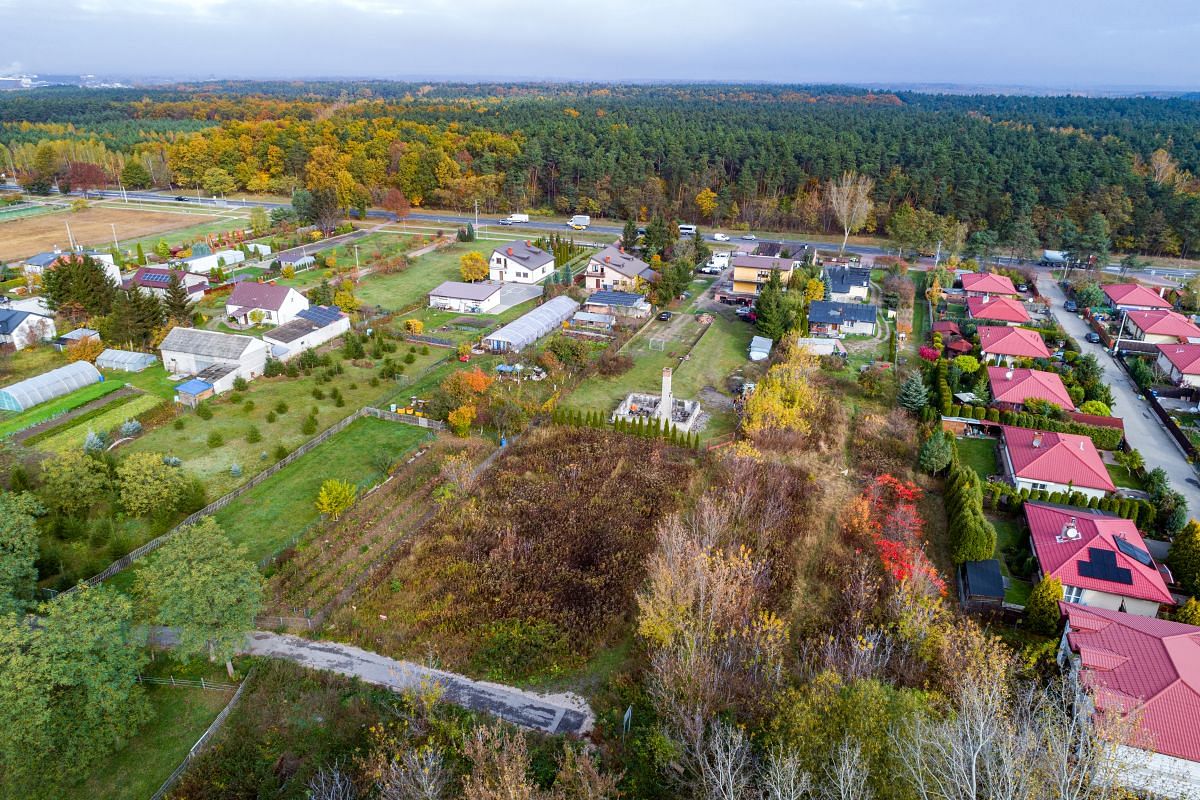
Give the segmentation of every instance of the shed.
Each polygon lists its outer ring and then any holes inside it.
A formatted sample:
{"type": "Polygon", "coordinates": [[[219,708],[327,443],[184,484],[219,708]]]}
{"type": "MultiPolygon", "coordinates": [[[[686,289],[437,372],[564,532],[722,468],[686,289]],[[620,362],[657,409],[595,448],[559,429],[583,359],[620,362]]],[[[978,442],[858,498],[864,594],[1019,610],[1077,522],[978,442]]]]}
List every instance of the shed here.
{"type": "Polygon", "coordinates": [[[103,381],[103,377],[91,363],[84,361],[77,361],[16,383],[0,389],[0,410],[21,411],[47,401],[67,394],[88,385],[103,381]]]}
{"type": "Polygon", "coordinates": [[[774,343],[772,339],[760,336],[754,336],[751,341],[749,347],[749,358],[753,361],[761,361],[766,360],[769,356],[774,343]]]}
{"type": "Polygon", "coordinates": [[[560,326],[572,317],[579,308],[579,303],[564,295],[559,295],[484,338],[483,342],[486,347],[496,352],[517,352],[530,345],[560,326]]]}
{"type": "Polygon", "coordinates": [[[205,399],[214,395],[214,389],[213,385],[205,381],[197,379],[191,379],[175,387],[177,402],[193,408],[205,399]]]}
{"type": "Polygon", "coordinates": [[[605,330],[611,330],[615,323],[616,319],[614,315],[610,314],[597,313],[584,311],[577,311],[572,318],[572,326],[576,327],[595,328],[605,330]]]}
{"type": "Polygon", "coordinates": [[[153,354],[133,351],[129,351],[109,348],[104,350],[96,360],[95,364],[98,368],[124,371],[129,372],[139,372],[155,364],[158,360],[153,354]]]}
{"type": "Polygon", "coordinates": [[[455,281],[446,281],[428,293],[429,307],[466,313],[488,313],[498,305],[503,285],[498,283],[470,283],[455,281]]]}
{"type": "Polygon", "coordinates": [[[984,610],[990,608],[1001,608],[1005,592],[1004,581],[999,561],[995,559],[965,562],[959,569],[959,582],[960,600],[966,610],[984,610]]]}

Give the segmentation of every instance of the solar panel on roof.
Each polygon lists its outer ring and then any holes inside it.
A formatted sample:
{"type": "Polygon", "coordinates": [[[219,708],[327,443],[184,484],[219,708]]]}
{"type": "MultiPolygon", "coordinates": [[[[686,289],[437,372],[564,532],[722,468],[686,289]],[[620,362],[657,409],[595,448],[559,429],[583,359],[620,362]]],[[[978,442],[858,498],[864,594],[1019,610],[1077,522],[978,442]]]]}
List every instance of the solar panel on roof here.
{"type": "Polygon", "coordinates": [[[302,317],[312,322],[321,327],[334,323],[340,318],[340,311],[336,308],[320,306],[313,306],[298,312],[298,316],[302,317]]]}
{"type": "Polygon", "coordinates": [[[1133,579],[1131,570],[1118,566],[1116,562],[1116,553],[1110,550],[1098,548],[1089,548],[1089,561],[1078,563],[1079,574],[1084,577],[1128,585],[1132,585],[1133,579]]]}
{"type": "Polygon", "coordinates": [[[171,276],[158,273],[150,273],[148,274],[143,274],[142,280],[146,282],[161,283],[169,283],[171,276]]]}
{"type": "Polygon", "coordinates": [[[1147,551],[1140,548],[1121,537],[1117,535],[1115,542],[1119,550],[1126,555],[1144,565],[1150,567],[1154,566],[1153,559],[1147,551]]]}

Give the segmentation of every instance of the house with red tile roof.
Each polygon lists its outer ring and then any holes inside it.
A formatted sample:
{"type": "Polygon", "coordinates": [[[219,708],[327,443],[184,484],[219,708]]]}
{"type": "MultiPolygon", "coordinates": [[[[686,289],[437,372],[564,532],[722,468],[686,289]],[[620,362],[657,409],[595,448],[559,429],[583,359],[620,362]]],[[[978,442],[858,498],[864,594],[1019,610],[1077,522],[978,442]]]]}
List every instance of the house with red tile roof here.
{"type": "Polygon", "coordinates": [[[1111,305],[1118,310],[1126,310],[1130,311],[1139,310],[1172,309],[1171,303],[1164,299],[1161,294],[1139,284],[1138,283],[1104,285],[1102,288],[1111,305]]]}
{"type": "Polygon", "coordinates": [[[944,335],[961,335],[961,331],[958,325],[952,321],[946,320],[933,323],[932,328],[932,333],[940,333],[944,335]]]}
{"type": "Polygon", "coordinates": [[[1051,576],[1061,580],[1067,602],[1152,617],[1157,616],[1161,605],[1176,605],[1163,577],[1170,574],[1149,553],[1142,536],[1132,521],[1100,512],[1028,501],[1022,505],[1030,533],[1031,548],[1038,562],[1040,577],[1051,576]]]}
{"type": "Polygon", "coordinates": [[[984,360],[995,355],[997,365],[1003,361],[1009,364],[1016,358],[1049,358],[1050,353],[1040,334],[1033,330],[1014,326],[978,326],[977,331],[984,360]]]}
{"type": "Polygon", "coordinates": [[[990,366],[987,370],[993,401],[1007,408],[1014,409],[1022,405],[1030,399],[1040,399],[1054,404],[1066,410],[1072,410],[1076,407],[1060,376],[1055,373],[1023,368],[1008,368],[1000,366],[990,366]]]}
{"type": "Polygon", "coordinates": [[[1013,325],[1021,324],[1029,321],[1031,317],[1022,303],[1009,297],[984,295],[976,297],[969,297],[967,301],[968,313],[972,319],[1003,322],[1013,325]]]}
{"type": "Polygon", "coordinates": [[[1156,365],[1173,383],[1179,386],[1200,387],[1200,344],[1159,344],[1156,365]]]}
{"type": "Polygon", "coordinates": [[[1155,344],[1200,343],[1200,328],[1182,314],[1167,310],[1154,310],[1150,311],[1131,311],[1126,314],[1126,333],[1133,338],[1155,344]]]}
{"type": "Polygon", "coordinates": [[[1135,729],[1117,747],[1121,782],[1140,794],[1171,798],[1195,797],[1195,787],[1200,784],[1200,737],[1197,733],[1197,722],[1200,718],[1200,627],[1062,602],[1059,606],[1067,620],[1059,658],[1087,694],[1090,714],[1112,714],[1131,721],[1135,729]]]}
{"type": "Polygon", "coordinates": [[[967,273],[962,276],[962,286],[968,297],[991,295],[1001,295],[1014,296],[1018,294],[1011,280],[1006,276],[983,272],[967,273]]]}
{"type": "Polygon", "coordinates": [[[1005,426],[1001,426],[1003,467],[1016,489],[1043,490],[1051,493],[1077,491],[1088,497],[1102,498],[1116,489],[1104,463],[1091,438],[1087,436],[1005,426]]]}
{"type": "Polygon", "coordinates": [[[226,302],[226,316],[243,325],[252,324],[255,311],[262,314],[261,322],[267,324],[280,325],[294,320],[299,312],[310,307],[307,298],[292,288],[270,283],[260,283],[253,281],[244,281],[236,284],[226,302]]]}

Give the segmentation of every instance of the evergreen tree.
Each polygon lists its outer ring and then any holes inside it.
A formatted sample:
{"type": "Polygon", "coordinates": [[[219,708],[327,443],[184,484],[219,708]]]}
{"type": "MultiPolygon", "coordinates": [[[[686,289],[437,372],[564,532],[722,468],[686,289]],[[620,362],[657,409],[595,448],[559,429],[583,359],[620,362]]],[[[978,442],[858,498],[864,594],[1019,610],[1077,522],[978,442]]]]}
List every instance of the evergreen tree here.
{"type": "Polygon", "coordinates": [[[781,279],[778,270],[772,270],[766,285],[762,289],[755,303],[757,325],[761,333],[766,337],[776,341],[780,340],[788,330],[788,325],[784,305],[781,279]]]}
{"type": "Polygon", "coordinates": [[[624,224],[622,235],[622,245],[627,249],[635,246],[638,241],[637,225],[635,221],[631,219],[624,224]]]}
{"type": "Polygon", "coordinates": [[[191,325],[195,310],[195,303],[191,300],[187,290],[177,272],[172,271],[162,302],[163,309],[168,319],[173,320],[182,325],[191,325]]]}
{"type": "Polygon", "coordinates": [[[1031,630],[1051,637],[1056,632],[1061,615],[1058,604],[1064,597],[1063,585],[1059,579],[1051,576],[1045,576],[1032,590],[1026,603],[1026,613],[1031,630]]]}
{"type": "Polygon", "coordinates": [[[1200,626],[1200,602],[1195,597],[1191,597],[1178,609],[1174,616],[1175,620],[1182,623],[1195,626],[1200,626]]]}
{"type": "Polygon", "coordinates": [[[42,274],[42,288],[48,307],[57,311],[78,308],[89,316],[103,315],[110,312],[119,289],[108,274],[105,265],[89,256],[64,257],[54,268],[45,270],[42,274]]]}
{"type": "Polygon", "coordinates": [[[898,405],[916,414],[928,404],[929,394],[920,372],[912,371],[901,387],[896,399],[898,405]]]}
{"type": "Polygon", "coordinates": [[[138,265],[143,266],[147,265],[147,259],[141,242],[138,242],[136,246],[136,260],[138,265]]]}
{"type": "Polygon", "coordinates": [[[822,273],[822,282],[824,286],[824,293],[823,300],[828,301],[832,300],[832,279],[827,270],[822,273]]]}
{"type": "Polygon", "coordinates": [[[936,430],[923,444],[919,452],[918,461],[920,467],[931,475],[937,474],[949,466],[953,456],[953,449],[944,432],[936,430]]]}
{"type": "Polygon", "coordinates": [[[1168,554],[1167,562],[1176,578],[1188,594],[1200,597],[1200,523],[1191,519],[1175,537],[1168,554]]]}

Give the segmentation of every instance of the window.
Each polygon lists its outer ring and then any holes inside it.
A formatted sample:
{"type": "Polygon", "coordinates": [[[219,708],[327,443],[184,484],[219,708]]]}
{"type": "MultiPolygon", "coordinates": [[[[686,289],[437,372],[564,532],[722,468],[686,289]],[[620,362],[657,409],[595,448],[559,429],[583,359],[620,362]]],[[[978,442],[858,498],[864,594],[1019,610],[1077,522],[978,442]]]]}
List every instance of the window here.
{"type": "Polygon", "coordinates": [[[1036,482],[1032,482],[1030,487],[1034,490],[1047,490],[1047,484],[1043,483],[1036,482]]]}
{"type": "Polygon", "coordinates": [[[1083,591],[1082,587],[1070,586],[1064,586],[1064,601],[1077,604],[1082,603],[1083,591]]]}

